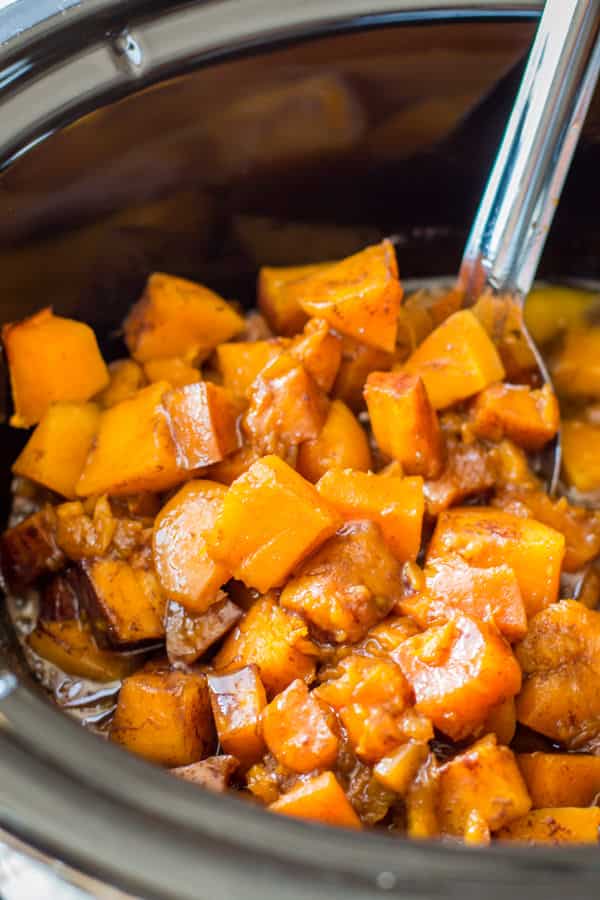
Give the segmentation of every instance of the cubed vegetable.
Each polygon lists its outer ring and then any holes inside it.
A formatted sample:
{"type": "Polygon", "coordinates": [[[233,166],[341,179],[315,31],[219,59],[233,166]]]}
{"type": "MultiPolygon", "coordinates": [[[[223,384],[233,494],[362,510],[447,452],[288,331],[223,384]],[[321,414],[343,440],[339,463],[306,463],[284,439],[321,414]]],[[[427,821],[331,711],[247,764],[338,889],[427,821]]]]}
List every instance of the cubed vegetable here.
{"type": "Polygon", "coordinates": [[[56,514],[53,507],[47,505],[18,524],[6,530],[0,537],[0,568],[5,585],[12,591],[18,592],[32,584],[41,576],[51,572],[58,572],[66,563],[65,555],[56,542],[56,514]]]}
{"type": "Polygon", "coordinates": [[[574,328],[567,331],[564,341],[564,345],[560,353],[553,363],[551,369],[552,378],[557,391],[561,395],[600,398],[600,327],[588,327],[574,328]]]}
{"type": "Polygon", "coordinates": [[[525,816],[512,822],[501,830],[496,836],[500,840],[518,841],[533,844],[567,845],[572,844],[595,844],[599,843],[600,825],[600,808],[595,807],[587,808],[565,807],[561,808],[549,808],[531,811],[525,816]]]}
{"type": "Polygon", "coordinates": [[[484,443],[476,439],[465,440],[450,434],[445,440],[445,464],[442,474],[437,479],[427,479],[424,484],[424,490],[427,512],[431,517],[435,517],[448,508],[470,497],[485,496],[494,486],[498,478],[496,457],[484,443]]]}
{"type": "Polygon", "coordinates": [[[343,401],[355,412],[360,412],[365,406],[363,391],[366,380],[371,371],[382,371],[390,369],[394,358],[393,354],[368,345],[346,335],[342,335],[342,356],[339,371],[332,391],[333,396],[343,401]]]}
{"type": "Polygon", "coordinates": [[[266,693],[256,665],[251,664],[230,672],[209,674],[208,681],[212,708],[219,741],[224,751],[235,756],[246,769],[263,756],[265,751],[265,743],[261,730],[261,715],[267,703],[266,693]]]}
{"type": "Polygon", "coordinates": [[[185,607],[172,600],[167,605],[165,623],[167,655],[171,664],[185,663],[191,664],[201,657],[208,649],[225,635],[238,622],[242,615],[242,610],[222,592],[217,595],[217,599],[204,612],[197,614],[189,612],[185,607]]]}
{"type": "Polygon", "coordinates": [[[520,298],[510,293],[501,295],[486,290],[479,298],[471,309],[493,342],[504,367],[507,377],[520,382],[534,372],[537,366],[537,361],[523,326],[523,305],[520,298]]]}
{"type": "Polygon", "coordinates": [[[327,714],[313,694],[309,693],[304,681],[297,679],[271,701],[262,714],[262,727],[264,739],[268,747],[280,764],[300,774],[308,773],[316,769],[328,769],[335,763],[339,747],[339,741],[331,726],[332,713],[327,714]]]}
{"type": "Polygon", "coordinates": [[[396,793],[403,795],[407,790],[418,771],[427,758],[429,751],[428,743],[421,741],[410,740],[402,745],[390,755],[383,758],[374,766],[374,773],[377,779],[385,786],[396,793]]]}
{"type": "Polygon", "coordinates": [[[76,677],[99,682],[108,682],[120,680],[131,673],[139,664],[138,658],[100,648],[90,627],[78,619],[66,620],[40,621],[27,638],[28,646],[41,657],[56,666],[64,672],[76,677]]]}
{"type": "Polygon", "coordinates": [[[311,319],[306,325],[302,334],[297,337],[291,344],[289,349],[292,356],[300,360],[306,370],[312,377],[319,388],[327,393],[332,389],[340,366],[342,354],[342,342],[340,337],[334,333],[326,320],[322,319],[311,319]]]}
{"type": "Polygon", "coordinates": [[[534,752],[518,755],[517,760],[532,800],[532,808],[582,806],[591,806],[600,792],[600,757],[595,755],[534,752]]]}
{"type": "Polygon", "coordinates": [[[175,445],[178,465],[184,470],[193,470],[218,462],[241,446],[241,441],[237,426],[240,409],[233,396],[227,389],[206,381],[196,381],[196,383],[183,386],[167,392],[164,396],[163,401],[168,418],[171,435],[175,445]]]}
{"type": "Polygon", "coordinates": [[[323,427],[319,435],[315,439],[303,442],[299,448],[297,462],[297,471],[310,482],[316,482],[332,468],[349,469],[366,472],[372,465],[371,453],[366,433],[350,409],[341,400],[334,400],[331,404],[323,427]]]}
{"type": "Polygon", "coordinates": [[[284,794],[268,808],[272,811],[286,815],[336,826],[357,829],[361,828],[360,821],[339,783],[332,772],[326,772],[303,781],[284,794]]]}
{"type": "Polygon", "coordinates": [[[560,285],[538,285],[531,290],[526,299],[524,312],[526,324],[534,341],[539,345],[545,344],[557,337],[563,331],[576,327],[583,327],[586,323],[586,318],[598,305],[598,294],[593,292],[560,285]]]}
{"type": "Polygon", "coordinates": [[[475,433],[484,438],[497,441],[506,436],[525,449],[532,451],[539,450],[555,436],[559,427],[559,409],[556,397],[550,385],[546,384],[541,389],[533,390],[525,385],[515,385],[502,383],[489,386],[479,394],[473,406],[473,426],[475,433]]]}
{"type": "Polygon", "coordinates": [[[563,471],[569,484],[582,492],[594,491],[600,489],[600,426],[574,419],[563,422],[561,433],[563,471]]]}
{"type": "Polygon", "coordinates": [[[178,357],[171,358],[161,358],[148,360],[144,365],[144,373],[149,383],[162,382],[167,382],[174,388],[181,387],[198,382],[201,378],[201,372],[184,360],[178,357]]]}
{"type": "Polygon", "coordinates": [[[264,267],[260,269],[257,288],[258,296],[258,306],[275,332],[287,336],[292,336],[300,332],[306,323],[307,317],[293,291],[294,283],[325,269],[330,267],[332,263],[322,263],[302,266],[288,267],[264,267]]]}
{"type": "Polygon", "coordinates": [[[147,384],[143,368],[136,362],[128,357],[108,363],[108,371],[110,380],[108,385],[96,398],[97,402],[104,408],[108,408],[128,398],[147,384]]]}
{"type": "Polygon", "coordinates": [[[184,766],[172,768],[170,771],[173,775],[207,790],[217,793],[223,793],[229,788],[232,777],[238,768],[238,760],[230,755],[218,755],[184,766]]]}
{"type": "Polygon", "coordinates": [[[246,397],[251,385],[264,367],[282,353],[286,347],[286,343],[280,339],[223,343],[216,348],[217,366],[222,378],[223,386],[239,397],[246,397]]]}

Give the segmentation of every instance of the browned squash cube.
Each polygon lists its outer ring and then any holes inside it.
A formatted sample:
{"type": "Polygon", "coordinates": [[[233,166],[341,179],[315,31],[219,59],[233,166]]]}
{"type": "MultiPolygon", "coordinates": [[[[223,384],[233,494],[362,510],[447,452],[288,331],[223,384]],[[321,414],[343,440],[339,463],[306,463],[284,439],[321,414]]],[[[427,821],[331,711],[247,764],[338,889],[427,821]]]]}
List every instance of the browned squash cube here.
{"type": "Polygon", "coordinates": [[[326,320],[322,319],[311,319],[304,328],[304,332],[293,341],[290,347],[290,353],[302,362],[306,370],[312,377],[319,388],[327,393],[331,390],[335,381],[341,361],[342,351],[342,342],[340,337],[334,333],[326,320]]]}
{"type": "Polygon", "coordinates": [[[66,620],[40,620],[27,639],[28,646],[41,657],[56,666],[62,671],[73,676],[99,682],[117,681],[129,675],[140,663],[138,658],[104,649],[99,646],[90,627],[78,619],[66,620]]]}
{"type": "Polygon", "coordinates": [[[332,393],[334,397],[340,399],[349,406],[352,411],[359,412],[365,408],[363,391],[367,377],[373,371],[384,371],[391,368],[394,358],[393,354],[367,344],[343,334],[342,339],[342,358],[332,393]]]}
{"type": "Polygon", "coordinates": [[[191,613],[181,605],[171,600],[168,604],[165,623],[166,635],[166,648],[169,661],[173,664],[181,662],[191,664],[199,658],[232,628],[242,616],[242,610],[221,591],[219,598],[203,612],[198,614],[191,613]]]}
{"type": "Polygon", "coordinates": [[[492,385],[479,394],[473,406],[473,427],[476,434],[487,439],[497,441],[507,437],[525,449],[532,451],[539,450],[555,436],[559,427],[559,411],[558,402],[551,386],[547,384],[538,390],[533,390],[526,385],[516,385],[501,383],[492,385]]]}
{"type": "Polygon", "coordinates": [[[96,398],[97,402],[104,408],[109,408],[126,399],[147,384],[143,368],[136,362],[128,357],[110,362],[108,368],[110,380],[108,385],[96,398]]]}
{"type": "Polygon", "coordinates": [[[496,837],[501,841],[513,841],[534,844],[566,845],[573,844],[598,844],[600,832],[600,809],[596,807],[581,808],[573,807],[535,809],[504,827],[496,837]]]}
{"type": "Polygon", "coordinates": [[[209,674],[208,681],[212,708],[219,740],[224,751],[236,757],[245,769],[262,758],[266,750],[261,730],[261,715],[267,703],[266,693],[256,665],[249,665],[230,672],[209,674]]]}
{"type": "Polygon", "coordinates": [[[65,555],[56,543],[56,516],[53,507],[47,506],[6,531],[0,537],[0,568],[3,580],[8,589],[16,592],[31,585],[42,575],[48,572],[58,572],[66,563],[65,555]]]}
{"type": "Polygon", "coordinates": [[[216,349],[217,366],[222,379],[223,386],[228,389],[237,397],[246,397],[251,385],[264,367],[282,353],[288,343],[279,339],[270,339],[255,341],[243,341],[220,344],[216,349]]]}
{"type": "Polygon", "coordinates": [[[241,442],[237,427],[237,421],[240,410],[231,393],[226,389],[209,382],[198,381],[167,392],[163,402],[169,418],[171,433],[176,448],[177,462],[182,469],[192,470],[218,462],[241,446],[241,442]]]}

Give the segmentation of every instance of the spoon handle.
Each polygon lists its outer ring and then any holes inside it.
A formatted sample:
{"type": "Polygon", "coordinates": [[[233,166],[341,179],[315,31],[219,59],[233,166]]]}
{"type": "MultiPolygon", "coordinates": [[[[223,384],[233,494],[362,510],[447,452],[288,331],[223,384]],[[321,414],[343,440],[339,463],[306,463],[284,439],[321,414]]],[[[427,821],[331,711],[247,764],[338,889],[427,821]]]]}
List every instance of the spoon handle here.
{"type": "Polygon", "coordinates": [[[474,300],[485,286],[497,292],[526,296],[530,289],[570,164],[600,71],[600,43],[597,39],[600,25],[600,0],[547,0],[516,99],[465,249],[459,278],[468,298],[474,300]]]}

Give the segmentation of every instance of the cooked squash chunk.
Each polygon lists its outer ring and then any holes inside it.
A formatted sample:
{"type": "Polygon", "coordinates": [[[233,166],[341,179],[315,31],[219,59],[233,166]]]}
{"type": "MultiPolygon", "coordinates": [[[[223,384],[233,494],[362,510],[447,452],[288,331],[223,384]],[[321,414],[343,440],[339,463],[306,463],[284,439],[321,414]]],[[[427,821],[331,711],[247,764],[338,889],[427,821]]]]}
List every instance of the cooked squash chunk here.
{"type": "Polygon", "coordinates": [[[2,329],[2,337],[8,361],[15,412],[10,421],[13,426],[26,428],[38,423],[53,403],[75,403],[87,401],[109,384],[109,373],[100,353],[93,330],[86,324],[54,315],[50,306],[22,321],[4,325],[2,329]]]}
{"type": "Polygon", "coordinates": [[[184,479],[185,475],[177,464],[176,449],[170,433],[168,421],[161,401],[169,386],[162,382],[147,387],[101,414],[98,433],[76,488],[77,496],[86,496],[105,493],[114,495],[166,490],[184,479]]]}
{"type": "Polygon", "coordinates": [[[423,741],[410,740],[402,745],[390,755],[383,758],[373,767],[374,774],[381,783],[396,793],[403,795],[407,790],[418,771],[427,758],[429,751],[429,745],[423,741]]]}
{"type": "Polygon", "coordinates": [[[496,836],[501,841],[517,841],[533,844],[545,843],[554,845],[573,844],[595,844],[599,843],[600,825],[600,808],[562,808],[550,808],[535,810],[505,826],[496,836]]]}
{"type": "Polygon", "coordinates": [[[66,559],[56,540],[56,514],[52,506],[47,505],[15,526],[6,530],[0,537],[0,569],[5,586],[10,590],[18,592],[32,584],[41,576],[49,572],[57,572],[65,565],[66,559]]]}
{"type": "Polygon", "coordinates": [[[495,382],[503,379],[505,372],[496,347],[471,310],[462,310],[452,315],[432,332],[406,362],[401,367],[401,371],[422,377],[429,399],[435,409],[445,408],[476,394],[495,382]]]}
{"type": "Polygon", "coordinates": [[[229,486],[249,469],[253,464],[259,460],[261,455],[254,447],[247,445],[243,445],[240,449],[224,458],[221,462],[213,464],[205,470],[205,474],[220,483],[229,486]]]}
{"type": "Polygon", "coordinates": [[[471,813],[475,810],[491,831],[495,831],[526,814],[532,805],[513,753],[506,747],[497,745],[495,736],[487,735],[441,768],[439,779],[438,815],[441,828],[443,833],[460,837],[464,837],[471,813]]]}
{"type": "Polygon", "coordinates": [[[587,315],[598,306],[598,293],[560,285],[543,285],[535,286],[526,298],[524,312],[526,325],[536,344],[541,345],[549,342],[568,329],[585,326],[587,315]]]}
{"type": "Polygon", "coordinates": [[[12,469],[13,473],[27,478],[68,498],[74,498],[76,485],[80,477],[99,424],[100,414],[98,407],[94,403],[78,404],[64,404],[51,405],[44,414],[25,447],[13,465],[12,469]]]}
{"type": "Polygon", "coordinates": [[[253,664],[258,666],[261,679],[269,697],[273,696],[283,690],[298,677],[309,682],[314,677],[316,649],[308,637],[308,628],[300,617],[279,607],[272,597],[266,596],[254,603],[236,628],[226,639],[213,661],[217,670],[236,668],[253,664]]]}
{"type": "Polygon", "coordinates": [[[185,766],[212,754],[215,746],[214,727],[205,677],[174,671],[142,671],[124,680],[110,729],[111,740],[152,762],[168,767],[185,766]]]}
{"type": "Polygon", "coordinates": [[[113,652],[99,647],[89,626],[76,619],[64,620],[40,620],[27,639],[27,643],[34,652],[66,673],[76,677],[101,682],[118,681],[131,673],[139,664],[139,658],[113,652]]]}
{"type": "Polygon", "coordinates": [[[251,386],[261,371],[285,350],[287,344],[279,338],[260,341],[243,341],[220,344],[216,349],[216,356],[218,369],[221,375],[223,386],[228,389],[237,397],[246,397],[251,386]]]}
{"type": "Polygon", "coordinates": [[[550,385],[546,384],[540,390],[533,390],[525,385],[515,385],[502,383],[491,385],[479,394],[473,406],[473,427],[476,434],[489,440],[498,441],[506,437],[525,449],[532,451],[539,450],[555,436],[559,427],[559,409],[556,397],[550,385]]]}
{"type": "Polygon", "coordinates": [[[334,400],[330,405],[328,414],[321,432],[315,439],[303,442],[299,448],[297,463],[297,471],[310,482],[316,482],[332,468],[349,469],[360,471],[368,471],[372,464],[371,453],[366,433],[350,409],[341,400],[334,400]]]}
{"type": "Polygon", "coordinates": [[[136,362],[128,357],[108,363],[108,371],[110,380],[108,385],[96,398],[97,402],[104,408],[108,408],[128,398],[147,384],[143,368],[136,362]]]}
{"type": "Polygon", "coordinates": [[[435,478],[440,474],[443,464],[443,441],[436,413],[430,402],[422,379],[417,375],[404,374],[397,372],[372,372],[368,377],[364,392],[375,440],[384,454],[400,462],[407,474],[435,478]]]}
{"type": "Polygon", "coordinates": [[[368,345],[346,335],[342,335],[342,357],[337,377],[333,387],[333,396],[345,402],[353,412],[359,412],[365,408],[363,393],[364,385],[369,374],[373,371],[384,371],[390,369],[394,359],[393,354],[368,345]]]}
{"type": "Polygon", "coordinates": [[[289,350],[291,355],[300,360],[319,388],[327,393],[332,389],[339,369],[342,355],[342,342],[340,337],[332,331],[327,321],[323,319],[310,319],[304,329],[303,334],[298,336],[291,344],[289,350]]]}
{"type": "Polygon", "coordinates": [[[486,719],[483,726],[483,733],[488,734],[495,734],[499,744],[510,745],[515,735],[517,723],[516,718],[516,705],[513,697],[503,701],[491,710],[486,719]]]}
{"type": "Polygon", "coordinates": [[[200,381],[201,377],[200,371],[192,366],[184,360],[178,357],[168,358],[152,359],[145,363],[144,368],[144,372],[149,383],[162,382],[168,382],[173,388],[182,387],[200,381]]]}
{"type": "Polygon", "coordinates": [[[339,741],[330,724],[331,714],[327,715],[313,694],[309,693],[304,681],[297,679],[288,686],[282,693],[275,697],[262,713],[262,727],[264,739],[268,747],[280,764],[300,774],[305,774],[314,770],[330,768],[335,762],[339,747],[339,741]]]}
{"type": "Polygon", "coordinates": [[[211,646],[219,640],[238,622],[242,615],[242,610],[222,592],[207,610],[198,614],[190,613],[186,608],[172,600],[168,603],[165,621],[167,655],[171,664],[184,663],[191,664],[201,657],[211,646]]]}
{"type": "Polygon", "coordinates": [[[208,553],[205,535],[213,527],[222,508],[227,491],[223,485],[209,480],[195,480],[184,485],[163,508],[154,523],[153,542],[153,557],[155,569],[164,592],[194,613],[204,612],[214,601],[218,590],[231,576],[224,564],[215,561],[208,553]]]}
{"type": "Polygon", "coordinates": [[[527,635],[517,648],[516,653],[525,677],[523,688],[517,700],[517,717],[520,722],[569,748],[582,748],[595,739],[600,731],[600,695],[596,688],[600,670],[600,613],[588,609],[576,601],[562,600],[541,611],[531,621],[527,635]]]}
{"type": "Polygon", "coordinates": [[[283,584],[295,566],[335,532],[339,523],[337,516],[321,498],[313,487],[278,457],[268,456],[259,460],[231,485],[213,530],[207,537],[210,554],[218,561],[223,563],[235,577],[262,592],[283,584]]]}
{"type": "Polygon", "coordinates": [[[132,308],[124,323],[125,340],[132,357],[142,364],[154,359],[178,357],[190,363],[202,360],[219,344],[244,330],[244,320],[225,300],[204,286],[179,278],[155,272],[149,279],[142,297],[132,308]]]}
{"type": "Polygon", "coordinates": [[[493,342],[504,367],[507,377],[520,381],[536,370],[537,362],[523,326],[523,304],[519,298],[511,294],[499,295],[488,291],[482,295],[471,309],[493,342]]]}
{"type": "Polygon", "coordinates": [[[424,510],[423,483],[420,477],[403,477],[378,475],[347,470],[331,469],[323,475],[317,485],[318,493],[347,520],[368,519],[377,523],[387,543],[397,558],[402,562],[416,559],[420,547],[424,510]]]}
{"type": "Polygon", "coordinates": [[[162,400],[168,417],[171,435],[175,445],[178,465],[184,470],[193,470],[221,461],[224,457],[238,449],[241,444],[237,423],[240,410],[229,391],[217,385],[202,380],[168,391],[162,400]]]}
{"type": "Polygon", "coordinates": [[[574,328],[567,331],[562,350],[552,366],[551,373],[557,392],[562,395],[600,398],[600,327],[588,327],[574,328]]]}
{"type": "Polygon", "coordinates": [[[497,480],[497,458],[484,443],[476,439],[465,440],[450,434],[445,440],[445,464],[442,474],[438,478],[424,480],[424,490],[427,514],[432,517],[439,516],[441,512],[468,498],[481,496],[492,490],[497,480]]]}
{"type": "Polygon", "coordinates": [[[392,654],[416,694],[416,710],[431,718],[434,724],[453,740],[459,740],[473,734],[484,721],[492,708],[519,691],[521,684],[521,670],[510,648],[493,625],[455,612],[445,623],[432,626],[423,633],[407,639],[392,654]]]}
{"type": "Polygon", "coordinates": [[[600,757],[594,755],[533,752],[528,754],[520,754],[517,759],[531,798],[533,808],[580,806],[584,807],[593,805],[596,797],[600,792],[600,757]]]}
{"type": "Polygon", "coordinates": [[[259,308],[275,332],[285,336],[293,336],[302,330],[307,320],[307,315],[302,308],[293,290],[294,283],[325,269],[330,267],[333,263],[320,263],[301,266],[289,267],[262,267],[259,272],[257,288],[259,308]]]}
{"type": "Polygon", "coordinates": [[[562,454],[562,461],[564,474],[569,483],[578,490],[582,492],[594,491],[600,489],[600,427],[583,421],[575,420],[568,420],[563,422],[561,432],[562,454]]]}
{"type": "Polygon", "coordinates": [[[239,760],[243,768],[247,768],[264,756],[265,744],[261,731],[261,715],[267,703],[266,694],[256,665],[249,665],[230,672],[209,674],[208,681],[212,708],[219,741],[224,751],[233,755],[239,760]]]}
{"type": "Polygon", "coordinates": [[[81,565],[86,577],[82,585],[85,595],[84,602],[96,633],[101,636],[105,636],[111,645],[120,646],[164,637],[165,600],[156,577],[152,571],[133,567],[124,561],[106,558],[89,561],[82,561],[81,565]]]}
{"type": "Polygon", "coordinates": [[[239,762],[235,757],[228,755],[218,755],[184,766],[172,768],[170,771],[173,775],[198,786],[216,793],[223,793],[228,790],[232,777],[238,768],[239,762]]]}
{"type": "Polygon", "coordinates": [[[397,331],[397,320],[403,293],[399,280],[394,246],[386,239],[379,244],[369,247],[352,256],[290,284],[288,288],[291,297],[297,300],[304,311],[309,315],[325,319],[336,329],[369,345],[390,352],[394,350],[397,331]]]}
{"type": "Polygon", "coordinates": [[[336,826],[357,829],[361,828],[360,821],[342,788],[332,772],[326,772],[299,783],[269,806],[270,811],[286,815],[336,826]]]}
{"type": "Polygon", "coordinates": [[[450,509],[440,515],[428,552],[428,561],[456,553],[472,565],[479,567],[487,567],[505,564],[512,568],[517,579],[528,618],[557,599],[561,567],[565,549],[565,540],[562,534],[530,518],[521,518],[503,511],[484,507],[450,509]]]}
{"type": "Polygon", "coordinates": [[[336,643],[355,642],[363,637],[371,626],[385,617],[401,595],[400,567],[384,543],[379,528],[373,523],[366,521],[350,523],[300,566],[296,575],[285,586],[281,595],[282,606],[300,613],[320,632],[336,643]]]}

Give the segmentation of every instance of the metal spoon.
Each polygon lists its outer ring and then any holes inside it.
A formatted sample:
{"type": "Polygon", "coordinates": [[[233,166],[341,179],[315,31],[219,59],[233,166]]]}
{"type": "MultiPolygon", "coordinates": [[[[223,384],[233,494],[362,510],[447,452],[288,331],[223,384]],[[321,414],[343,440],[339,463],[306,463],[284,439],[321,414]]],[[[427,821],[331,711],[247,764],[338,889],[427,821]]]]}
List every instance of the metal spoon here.
{"type": "MultiPolygon", "coordinates": [[[[510,327],[513,335],[516,320],[522,331],[522,339],[531,350],[542,381],[551,382],[538,350],[524,325],[522,313],[524,300],[531,288],[538,264],[600,71],[600,0],[547,0],[514,105],[464,252],[459,278],[467,303],[474,302],[486,291],[497,299],[492,304],[495,336],[501,339],[503,328],[510,327]]],[[[555,490],[560,472],[560,442],[558,438],[541,463],[541,472],[551,491],[555,490]]]]}

